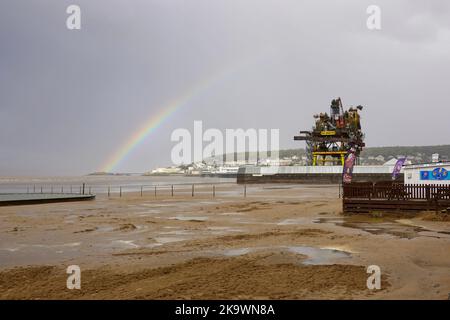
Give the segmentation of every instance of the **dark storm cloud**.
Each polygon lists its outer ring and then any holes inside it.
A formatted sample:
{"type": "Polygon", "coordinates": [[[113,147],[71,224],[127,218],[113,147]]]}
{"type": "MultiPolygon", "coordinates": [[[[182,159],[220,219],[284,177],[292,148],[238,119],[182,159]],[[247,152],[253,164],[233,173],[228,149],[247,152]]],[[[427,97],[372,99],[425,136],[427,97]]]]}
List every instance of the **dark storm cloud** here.
{"type": "Polygon", "coordinates": [[[124,171],[144,171],[158,165],[170,165],[170,132],[177,127],[192,128],[193,120],[203,120],[205,128],[280,128],[282,148],[303,146],[291,139],[301,129],[308,129],[312,123],[312,114],[327,110],[331,99],[340,95],[346,105],[364,104],[363,121],[368,146],[447,143],[450,134],[447,85],[450,80],[450,6],[448,1],[318,1],[268,0],[76,1],[82,10],[82,31],[70,31],[65,28],[66,8],[73,1],[21,1],[5,0],[0,3],[0,175],[29,174],[79,174],[97,170],[140,127],[169,101],[189,90],[193,83],[226,70],[234,70],[226,77],[220,78],[194,97],[136,149],[118,169],[124,171]],[[366,29],[366,8],[373,3],[381,8],[382,28],[379,32],[366,29]]]}

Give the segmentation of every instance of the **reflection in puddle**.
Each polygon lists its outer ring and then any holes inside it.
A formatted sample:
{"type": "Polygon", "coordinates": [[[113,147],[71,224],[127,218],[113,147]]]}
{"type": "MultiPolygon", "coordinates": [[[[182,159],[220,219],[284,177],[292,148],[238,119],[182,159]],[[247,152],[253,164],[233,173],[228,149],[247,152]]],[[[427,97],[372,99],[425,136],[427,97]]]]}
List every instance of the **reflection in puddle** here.
{"type": "Polygon", "coordinates": [[[352,256],[349,252],[333,249],[326,249],[304,246],[294,246],[292,247],[288,247],[289,251],[297,254],[306,255],[308,258],[301,262],[304,264],[311,265],[321,265],[329,263],[337,259],[348,258],[352,256]]]}

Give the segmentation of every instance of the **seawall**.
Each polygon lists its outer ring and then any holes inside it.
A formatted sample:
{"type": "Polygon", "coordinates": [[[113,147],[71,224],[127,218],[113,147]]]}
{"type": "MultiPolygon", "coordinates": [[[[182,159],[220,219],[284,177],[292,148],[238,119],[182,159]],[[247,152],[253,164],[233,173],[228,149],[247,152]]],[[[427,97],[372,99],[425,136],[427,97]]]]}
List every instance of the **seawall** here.
{"type": "MultiPolygon", "coordinates": [[[[268,167],[245,166],[240,168],[237,177],[237,183],[241,184],[264,183],[284,183],[307,184],[338,184],[342,182],[342,166],[290,166],[268,167]]],[[[369,181],[373,182],[391,180],[393,166],[355,166],[353,173],[353,181],[360,182],[365,181],[369,181]]],[[[402,182],[404,177],[402,172],[396,180],[402,182]]]]}

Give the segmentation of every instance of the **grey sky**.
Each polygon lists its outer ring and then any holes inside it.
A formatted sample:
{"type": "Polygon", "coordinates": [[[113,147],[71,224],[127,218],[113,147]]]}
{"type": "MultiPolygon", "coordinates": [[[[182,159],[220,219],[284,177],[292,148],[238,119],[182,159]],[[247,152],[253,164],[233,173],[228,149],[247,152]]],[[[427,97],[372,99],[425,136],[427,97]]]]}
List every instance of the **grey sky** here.
{"type": "Polygon", "coordinates": [[[98,170],[152,115],[157,114],[171,99],[179,97],[198,81],[231,70],[226,77],[220,77],[170,117],[119,166],[118,171],[140,172],[170,163],[170,134],[177,127],[192,129],[194,120],[203,120],[205,128],[279,128],[281,148],[303,147],[303,143],[291,141],[298,130],[311,128],[314,113],[328,110],[330,99],[340,96],[346,106],[361,104],[365,106],[362,114],[367,146],[443,144],[449,143],[450,24],[450,3],[445,0],[362,1],[236,0],[135,0],[43,1],[1,0],[0,9],[0,176],[17,175],[82,174],[98,170]],[[77,3],[82,8],[82,29],[77,31],[66,30],[66,7],[77,3]],[[366,8],[371,4],[380,5],[382,12],[382,31],[371,31],[366,28],[366,8]]]}

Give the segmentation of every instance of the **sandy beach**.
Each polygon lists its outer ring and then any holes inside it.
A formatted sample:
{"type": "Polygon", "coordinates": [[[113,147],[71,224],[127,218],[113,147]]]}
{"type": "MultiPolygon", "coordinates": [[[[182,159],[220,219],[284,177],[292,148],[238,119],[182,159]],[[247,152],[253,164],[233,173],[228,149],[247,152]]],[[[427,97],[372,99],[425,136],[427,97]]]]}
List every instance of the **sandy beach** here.
{"type": "Polygon", "coordinates": [[[7,207],[0,208],[0,299],[447,299],[450,291],[450,223],[448,218],[425,214],[413,216],[389,214],[342,216],[337,186],[277,185],[248,185],[246,198],[240,185],[224,185],[217,188],[214,198],[208,186],[200,187],[195,196],[191,196],[189,188],[172,196],[168,190],[155,196],[151,193],[126,193],[122,197],[99,195],[95,201],[7,207]],[[66,267],[77,264],[81,269],[81,290],[66,289],[66,267]],[[378,265],[382,272],[381,290],[369,290],[366,285],[369,274],[365,271],[369,265],[378,265]]]}

